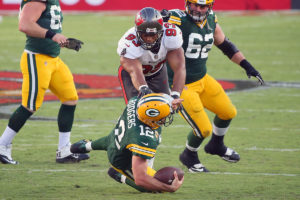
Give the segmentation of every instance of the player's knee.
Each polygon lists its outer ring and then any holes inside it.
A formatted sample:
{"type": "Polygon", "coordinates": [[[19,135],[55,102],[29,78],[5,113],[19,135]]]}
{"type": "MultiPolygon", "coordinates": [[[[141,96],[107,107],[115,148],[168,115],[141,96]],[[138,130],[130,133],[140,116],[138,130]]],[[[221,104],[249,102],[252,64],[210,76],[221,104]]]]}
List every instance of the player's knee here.
{"type": "Polygon", "coordinates": [[[206,138],[207,137],[211,135],[212,131],[212,126],[210,123],[204,126],[201,126],[200,130],[201,132],[202,137],[206,138]]]}
{"type": "Polygon", "coordinates": [[[218,114],[219,118],[223,120],[228,120],[232,119],[237,115],[237,111],[235,107],[233,105],[232,108],[227,110],[227,111],[221,114],[218,114]]]}

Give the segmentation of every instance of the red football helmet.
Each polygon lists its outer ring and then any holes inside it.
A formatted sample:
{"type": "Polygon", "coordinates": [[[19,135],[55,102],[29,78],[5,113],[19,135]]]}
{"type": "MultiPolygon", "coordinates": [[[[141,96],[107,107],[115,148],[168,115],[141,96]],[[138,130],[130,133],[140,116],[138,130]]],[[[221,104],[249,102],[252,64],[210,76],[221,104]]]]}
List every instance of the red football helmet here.
{"type": "Polygon", "coordinates": [[[154,48],[159,46],[163,33],[163,20],[161,15],[160,12],[155,9],[150,7],[146,7],[139,11],[136,16],[135,21],[135,27],[137,35],[138,40],[141,45],[142,48],[146,50],[150,50],[154,48]],[[152,43],[148,43],[143,40],[142,37],[143,33],[145,35],[152,36],[156,36],[157,39],[152,43]]]}

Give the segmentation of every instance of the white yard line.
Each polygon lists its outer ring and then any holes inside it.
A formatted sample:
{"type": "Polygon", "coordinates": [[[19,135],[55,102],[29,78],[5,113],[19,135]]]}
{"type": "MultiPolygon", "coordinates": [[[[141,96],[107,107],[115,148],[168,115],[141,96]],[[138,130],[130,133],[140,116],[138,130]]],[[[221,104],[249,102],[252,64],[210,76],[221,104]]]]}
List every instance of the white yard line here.
{"type": "MultiPolygon", "coordinates": [[[[27,169],[5,168],[1,168],[0,171],[22,171],[28,173],[40,173],[38,172],[46,173],[50,173],[69,172],[76,172],[74,173],[83,172],[88,172],[86,173],[95,172],[106,173],[107,169],[91,170],[87,169],[88,170],[82,169],[71,170],[69,169],[27,169]]],[[[280,176],[295,177],[299,177],[300,175],[300,174],[295,174],[277,173],[267,173],[269,172],[263,173],[253,173],[235,172],[210,172],[205,174],[220,175],[232,175],[251,176],[280,176]]]]}

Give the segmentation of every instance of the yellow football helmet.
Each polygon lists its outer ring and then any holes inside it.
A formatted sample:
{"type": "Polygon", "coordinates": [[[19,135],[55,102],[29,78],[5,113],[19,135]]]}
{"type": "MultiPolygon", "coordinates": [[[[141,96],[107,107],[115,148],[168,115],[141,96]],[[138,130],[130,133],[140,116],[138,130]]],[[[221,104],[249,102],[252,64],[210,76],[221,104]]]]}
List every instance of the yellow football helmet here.
{"type": "Polygon", "coordinates": [[[158,93],[152,93],[142,97],[138,102],[137,107],[137,111],[138,119],[147,125],[154,129],[156,129],[163,125],[167,126],[171,124],[173,120],[173,115],[172,104],[173,98],[170,96],[166,94],[158,93]]]}
{"type": "Polygon", "coordinates": [[[209,14],[213,6],[214,2],[214,0],[185,0],[185,2],[186,12],[192,17],[195,22],[201,22],[205,20],[209,14]],[[201,6],[208,6],[208,7],[207,11],[203,13],[198,11],[196,11],[191,9],[191,4],[195,4],[201,6]]]}

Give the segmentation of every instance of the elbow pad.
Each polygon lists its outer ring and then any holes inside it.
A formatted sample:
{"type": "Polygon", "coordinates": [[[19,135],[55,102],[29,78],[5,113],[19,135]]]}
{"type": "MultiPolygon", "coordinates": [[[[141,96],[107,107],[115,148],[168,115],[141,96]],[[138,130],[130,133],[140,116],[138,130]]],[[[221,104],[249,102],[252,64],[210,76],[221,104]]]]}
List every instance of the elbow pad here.
{"type": "Polygon", "coordinates": [[[219,45],[216,46],[230,59],[232,58],[235,53],[239,52],[239,51],[235,45],[230,41],[229,40],[228,38],[225,38],[224,42],[219,45]]]}

